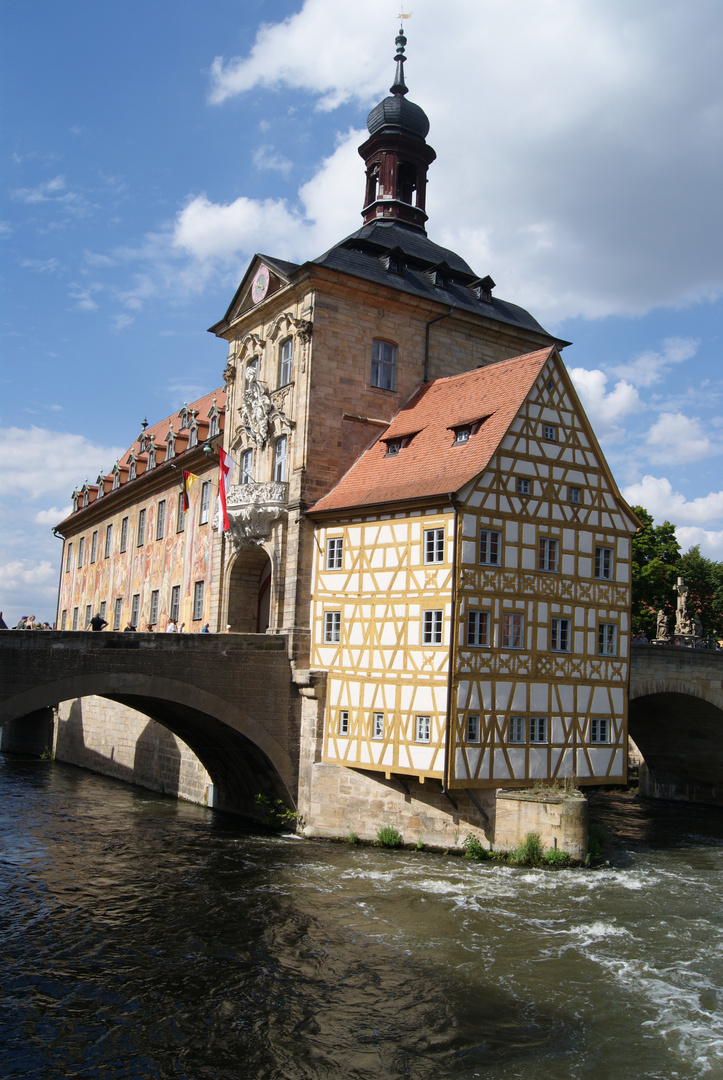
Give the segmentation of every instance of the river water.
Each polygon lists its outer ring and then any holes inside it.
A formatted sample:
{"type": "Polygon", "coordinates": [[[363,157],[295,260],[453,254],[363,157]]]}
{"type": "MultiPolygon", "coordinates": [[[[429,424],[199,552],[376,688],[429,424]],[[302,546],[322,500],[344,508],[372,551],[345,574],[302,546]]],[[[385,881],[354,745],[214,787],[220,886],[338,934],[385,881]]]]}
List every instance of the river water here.
{"type": "Polygon", "coordinates": [[[0,1078],[214,1080],[387,1080],[647,1078],[723,1078],[723,810],[640,802],[629,794],[597,796],[592,814],[617,836],[612,864],[604,869],[548,871],[467,862],[457,856],[381,850],[254,834],[237,821],[67,766],[0,755],[0,1078]]]}

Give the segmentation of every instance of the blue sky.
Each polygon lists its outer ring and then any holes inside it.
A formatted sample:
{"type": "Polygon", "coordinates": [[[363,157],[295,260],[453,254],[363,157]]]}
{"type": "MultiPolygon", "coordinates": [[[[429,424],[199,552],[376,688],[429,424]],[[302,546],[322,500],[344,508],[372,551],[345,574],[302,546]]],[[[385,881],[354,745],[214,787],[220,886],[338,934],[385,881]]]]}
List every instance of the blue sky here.
{"type": "MultiPolygon", "coordinates": [[[[49,528],[66,514],[71,488],[107,469],[136,436],[143,416],[157,420],[222,382],[226,346],[205,331],[223,314],[250,257],[257,251],[295,260],[315,256],[359,226],[364,167],[356,152],[369,108],[386,93],[392,76],[398,0],[276,2],[91,0],[6,0],[2,7],[2,75],[6,109],[3,160],[0,446],[0,606],[9,622],[28,612],[52,620],[60,549],[49,528]]],[[[608,0],[603,6],[570,0],[418,0],[406,25],[410,97],[428,112],[437,160],[430,169],[428,234],[497,282],[496,294],[527,307],[547,328],[575,343],[564,355],[625,496],[677,524],[681,543],[723,560],[722,237],[723,10],[717,0],[608,0]]]]}

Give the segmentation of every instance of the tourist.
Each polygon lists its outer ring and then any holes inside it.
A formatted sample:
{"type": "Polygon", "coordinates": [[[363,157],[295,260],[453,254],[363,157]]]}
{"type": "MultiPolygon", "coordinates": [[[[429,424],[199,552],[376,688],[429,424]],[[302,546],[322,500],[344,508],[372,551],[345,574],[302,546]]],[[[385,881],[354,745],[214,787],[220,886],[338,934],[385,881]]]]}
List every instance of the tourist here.
{"type": "Polygon", "coordinates": [[[124,632],[136,632],[138,628],[134,625],[129,621],[129,622],[125,628],[124,627],[124,632]]]}
{"type": "Polygon", "coordinates": [[[177,632],[180,633],[184,633],[185,623],[186,622],[183,622],[178,625],[178,628],[177,632]]]}
{"type": "Polygon", "coordinates": [[[203,633],[210,633],[209,623],[205,623],[202,627],[200,632],[203,633]]]}
{"type": "Polygon", "coordinates": [[[100,632],[108,625],[107,621],[97,614],[92,618],[90,619],[88,624],[85,629],[95,632],[100,632]]]}
{"type": "Polygon", "coordinates": [[[177,624],[172,618],[168,620],[168,621],[165,633],[177,633],[177,624]]]}
{"type": "Polygon", "coordinates": [[[231,625],[229,624],[227,624],[224,633],[226,634],[230,634],[231,630],[231,625]]]}
{"type": "Polygon", "coordinates": [[[23,615],[17,624],[16,623],[15,629],[21,630],[25,629],[28,617],[27,615],[23,615]]]}

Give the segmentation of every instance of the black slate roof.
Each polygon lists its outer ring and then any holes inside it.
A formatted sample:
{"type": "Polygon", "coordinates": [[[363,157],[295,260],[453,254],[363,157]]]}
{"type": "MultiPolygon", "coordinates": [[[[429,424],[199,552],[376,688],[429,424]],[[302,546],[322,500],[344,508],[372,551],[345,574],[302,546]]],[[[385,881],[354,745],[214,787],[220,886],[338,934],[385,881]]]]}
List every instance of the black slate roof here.
{"type": "Polygon", "coordinates": [[[395,289],[487,317],[511,325],[538,332],[553,341],[559,340],[546,331],[529,312],[515,304],[493,297],[487,299],[479,297],[472,285],[480,281],[467,263],[457,254],[434,243],[420,229],[397,222],[375,221],[364,226],[311,262],[395,289]],[[386,253],[394,253],[401,264],[401,273],[390,272],[383,260],[386,253]],[[434,276],[443,280],[443,284],[435,284],[434,276]],[[440,274],[433,274],[438,267],[440,274]]]}

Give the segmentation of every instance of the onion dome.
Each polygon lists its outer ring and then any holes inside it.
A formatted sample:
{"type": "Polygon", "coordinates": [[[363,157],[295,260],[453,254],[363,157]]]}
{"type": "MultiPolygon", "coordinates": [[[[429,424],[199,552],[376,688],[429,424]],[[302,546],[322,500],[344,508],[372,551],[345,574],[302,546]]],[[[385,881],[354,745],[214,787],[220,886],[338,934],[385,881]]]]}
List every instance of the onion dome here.
{"type": "Polygon", "coordinates": [[[384,99],[372,109],[367,118],[367,128],[371,136],[384,132],[400,134],[424,140],[429,131],[429,120],[422,108],[406,98],[408,91],[404,78],[404,63],[406,59],[403,51],[408,39],[400,32],[395,40],[396,48],[396,70],[394,83],[390,88],[391,96],[384,99]]]}

